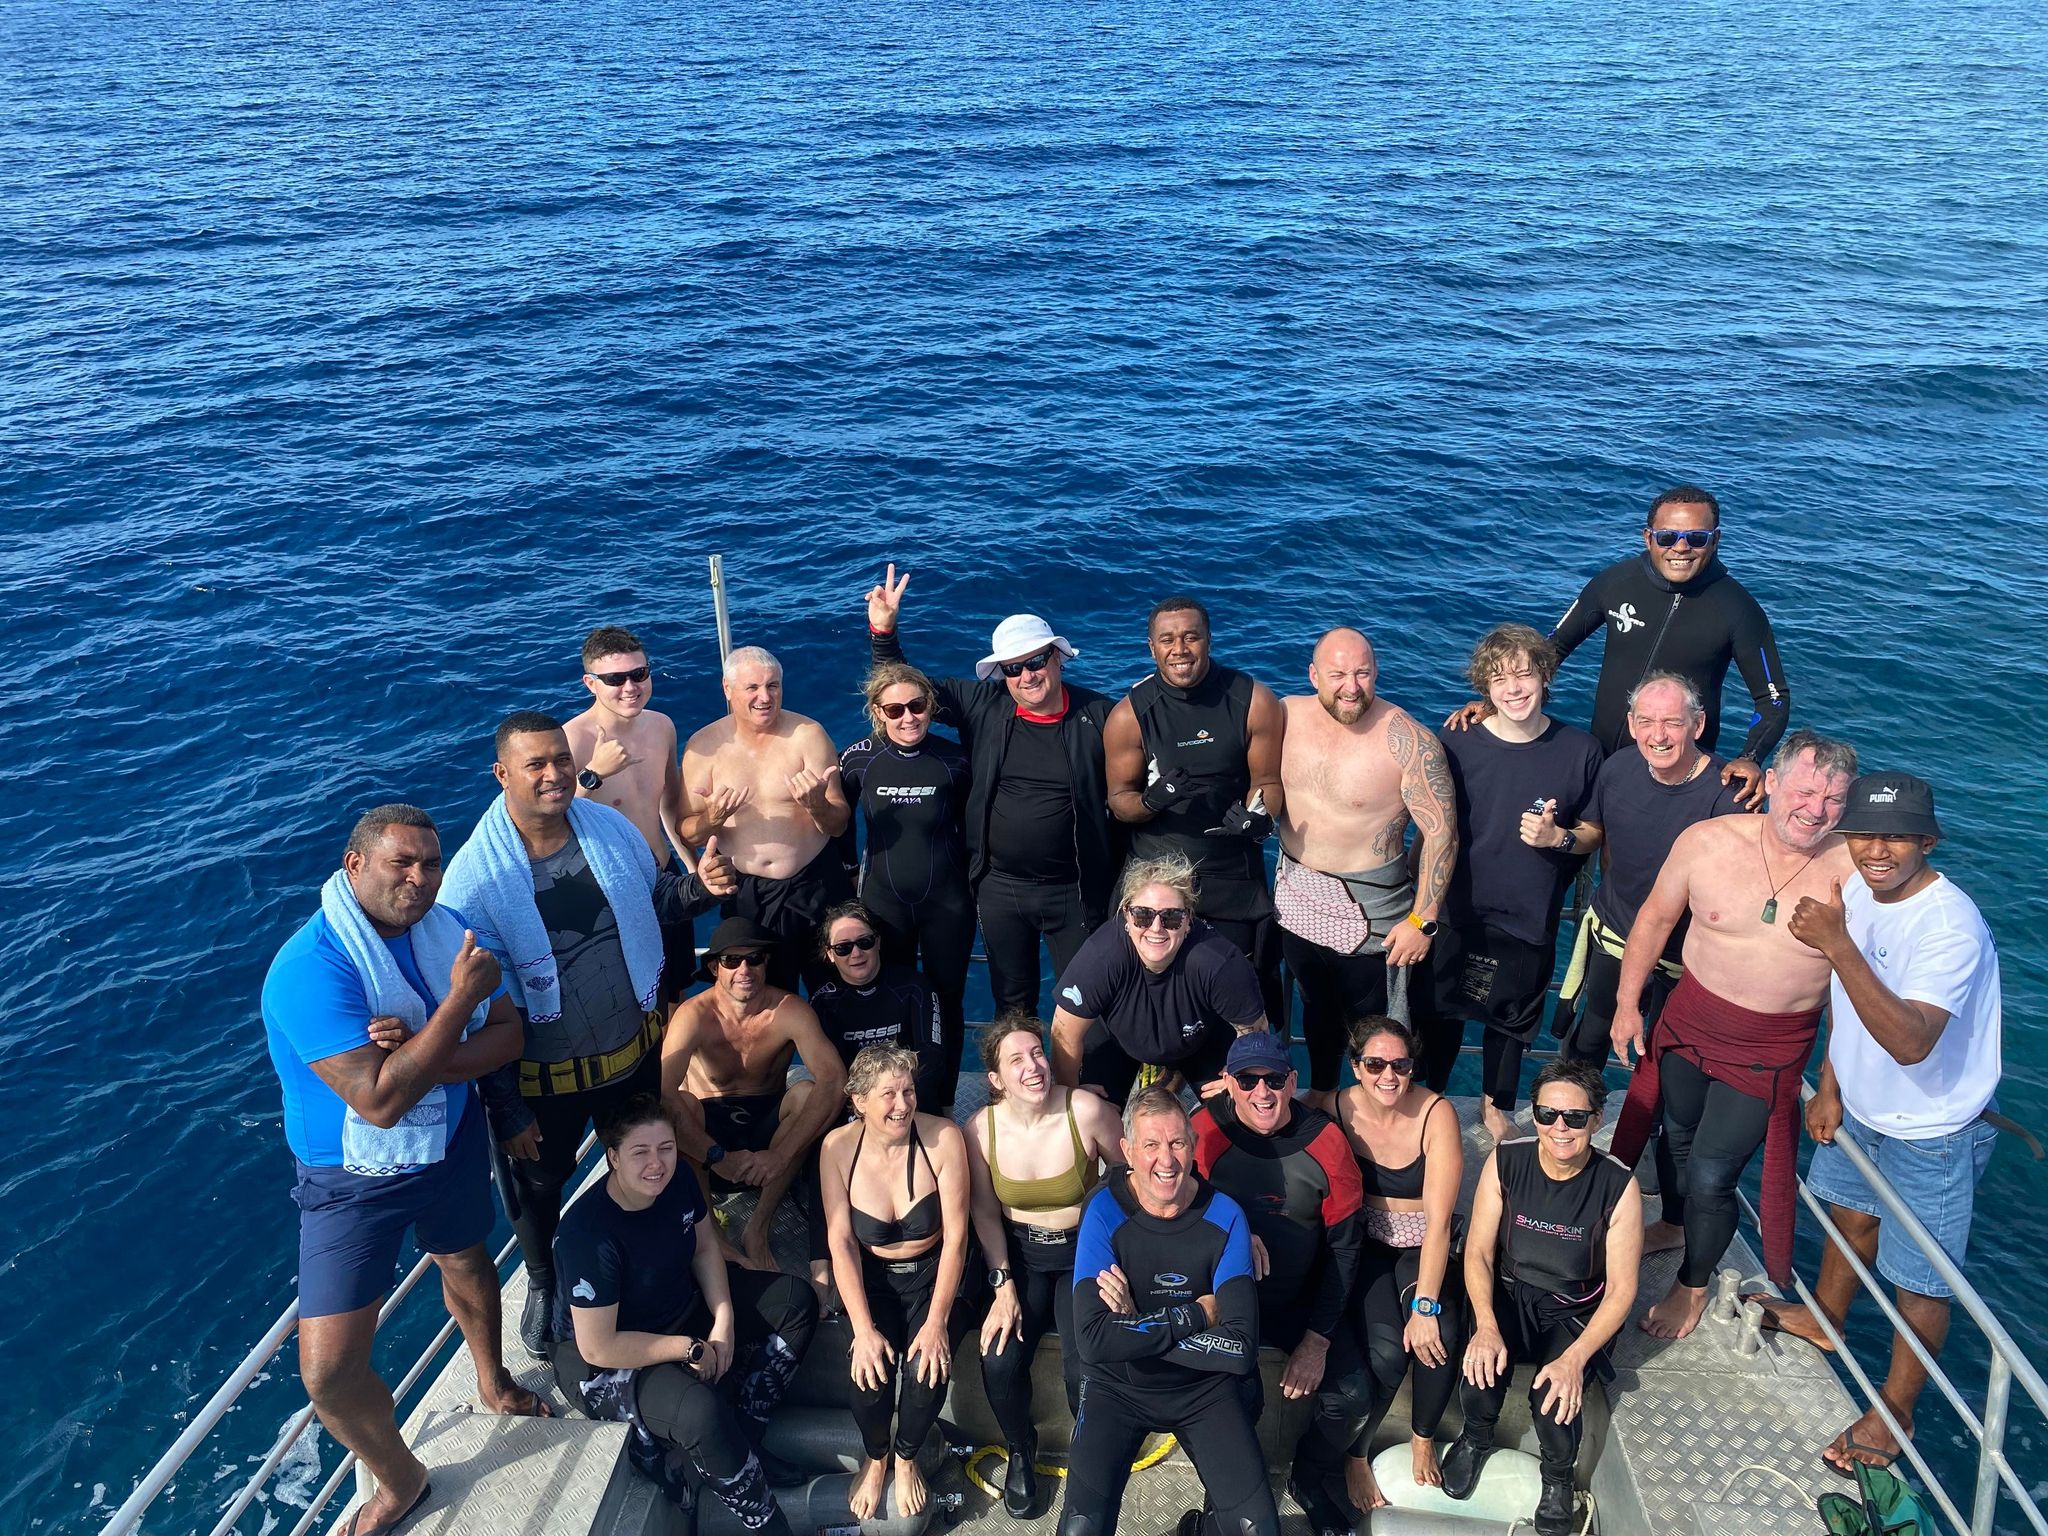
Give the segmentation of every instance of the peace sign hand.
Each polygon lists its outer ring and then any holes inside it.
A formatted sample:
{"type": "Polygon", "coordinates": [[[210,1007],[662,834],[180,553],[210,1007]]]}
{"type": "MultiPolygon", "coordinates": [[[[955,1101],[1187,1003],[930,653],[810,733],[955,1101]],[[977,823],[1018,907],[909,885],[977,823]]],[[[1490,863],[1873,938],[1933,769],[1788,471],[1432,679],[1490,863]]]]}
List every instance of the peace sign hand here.
{"type": "Polygon", "coordinates": [[[878,633],[893,633],[897,626],[903,594],[909,579],[907,570],[898,578],[896,565],[892,562],[887,566],[884,581],[868,590],[867,599],[868,620],[870,628],[878,633]]]}

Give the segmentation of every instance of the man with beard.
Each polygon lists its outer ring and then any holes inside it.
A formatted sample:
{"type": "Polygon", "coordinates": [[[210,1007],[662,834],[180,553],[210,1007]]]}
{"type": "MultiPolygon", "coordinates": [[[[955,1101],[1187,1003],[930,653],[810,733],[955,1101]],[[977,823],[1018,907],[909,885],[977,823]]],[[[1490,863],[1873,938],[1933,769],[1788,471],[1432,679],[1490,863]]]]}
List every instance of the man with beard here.
{"type": "Polygon", "coordinates": [[[1284,1018],[1279,949],[1262,848],[1283,801],[1279,770],[1285,718],[1272,691],[1240,671],[1211,662],[1208,611],[1193,597],[1176,596],[1160,602],[1148,618],[1148,646],[1156,666],[1113,709],[1103,729],[1110,809],[1131,828],[1131,856],[1144,859],[1179,853],[1190,861],[1198,886],[1196,914],[1243,952],[1257,971],[1268,1018],[1284,1018]]]}
{"type": "Polygon", "coordinates": [[[1664,1134],[1684,1200],[1685,1251],[1672,1288],[1645,1316],[1642,1327],[1658,1337],[1683,1338],[1696,1327],[1705,1305],[1706,1284],[1738,1225],[1737,1181],[1758,1147],[1763,1145],[1762,1228],[1766,1272],[1781,1285],[1790,1277],[1802,1073],[1814,1046],[1831,976],[1828,958],[1795,936],[1789,920],[1802,897],[1824,897],[1853,870],[1845,843],[1834,831],[1857,767],[1853,748],[1804,729],[1787,737],[1766,775],[1767,815],[1718,817],[1692,826],[1678,838],[1629,933],[1618,986],[1612,1040],[1620,1059],[1640,1058],[1613,1141],[1614,1156],[1633,1166],[1647,1139],[1661,1094],[1664,1134]],[[1667,936],[1689,914],[1683,974],[1646,1041],[1640,998],[1667,936]]]}
{"type": "Polygon", "coordinates": [[[1303,995],[1304,1032],[1310,1056],[1312,1101],[1327,1109],[1338,1086],[1348,1024],[1360,1015],[1389,1013],[1389,977],[1427,960],[1456,858],[1455,796],[1440,743],[1403,710],[1375,696],[1376,660],[1371,642],[1356,629],[1336,628],[1318,640],[1308,672],[1315,694],[1283,699],[1286,723],[1280,769],[1284,800],[1276,823],[1281,843],[1274,897],[1286,961],[1303,995]],[[1411,820],[1420,833],[1419,871],[1411,871],[1405,839],[1411,820]]]}

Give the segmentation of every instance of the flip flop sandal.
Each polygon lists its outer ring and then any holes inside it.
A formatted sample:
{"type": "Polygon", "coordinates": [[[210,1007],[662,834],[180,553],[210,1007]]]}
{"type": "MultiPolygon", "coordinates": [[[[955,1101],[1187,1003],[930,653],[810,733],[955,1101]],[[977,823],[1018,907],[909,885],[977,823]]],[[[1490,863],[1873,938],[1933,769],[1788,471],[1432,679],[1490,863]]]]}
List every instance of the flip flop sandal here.
{"type": "Polygon", "coordinates": [[[420,1511],[430,1496],[432,1491],[430,1480],[408,1507],[389,1523],[366,1531],[358,1528],[363,1512],[359,1506],[342,1529],[341,1536],[393,1536],[420,1511]]]}
{"type": "Polygon", "coordinates": [[[1890,1469],[1898,1458],[1898,1453],[1886,1453],[1875,1447],[1866,1445],[1845,1434],[1841,1442],[1842,1454],[1848,1459],[1847,1464],[1838,1463],[1823,1454],[1821,1458],[1829,1470],[1845,1480],[1853,1480],[1855,1476],[1854,1466],[1861,1465],[1882,1469],[1890,1469]]]}

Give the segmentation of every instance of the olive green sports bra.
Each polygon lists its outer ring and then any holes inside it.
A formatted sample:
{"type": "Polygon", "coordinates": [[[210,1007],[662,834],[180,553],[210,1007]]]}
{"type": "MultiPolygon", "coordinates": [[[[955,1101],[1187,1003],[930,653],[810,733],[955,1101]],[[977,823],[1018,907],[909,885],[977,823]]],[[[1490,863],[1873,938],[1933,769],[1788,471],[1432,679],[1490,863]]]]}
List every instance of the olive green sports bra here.
{"type": "Polygon", "coordinates": [[[999,1203],[1010,1210],[1035,1212],[1059,1210],[1078,1205],[1085,1198],[1094,1181],[1094,1167],[1086,1155],[1072,1106],[1072,1094],[1069,1090],[1065,1114],[1074,1152],[1074,1163],[1065,1173],[1029,1180],[1005,1178],[997,1161],[995,1106],[987,1108],[988,1160],[991,1184],[999,1203]]]}

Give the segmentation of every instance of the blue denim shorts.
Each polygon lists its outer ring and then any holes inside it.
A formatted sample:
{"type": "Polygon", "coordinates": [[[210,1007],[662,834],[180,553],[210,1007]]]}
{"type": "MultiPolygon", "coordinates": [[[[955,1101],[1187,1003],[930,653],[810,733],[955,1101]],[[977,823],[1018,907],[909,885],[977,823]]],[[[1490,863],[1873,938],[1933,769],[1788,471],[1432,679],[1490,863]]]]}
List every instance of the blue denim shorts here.
{"type": "MultiPolygon", "coordinates": [[[[1908,1140],[1885,1135],[1846,1113],[1836,1138],[1850,1137],[1959,1267],[1965,1261],[1976,1186],[1988,1164],[1998,1132],[1981,1119],[1950,1135],[1921,1140],[1908,1140]]],[[[1837,1145],[1821,1145],[1815,1150],[1806,1179],[1810,1189],[1818,1199],[1880,1218],[1877,1270],[1885,1279],[1905,1290],[1928,1297],[1947,1298],[1953,1294],[1917,1245],[1891,1219],[1867,1181],[1837,1145]]]]}

